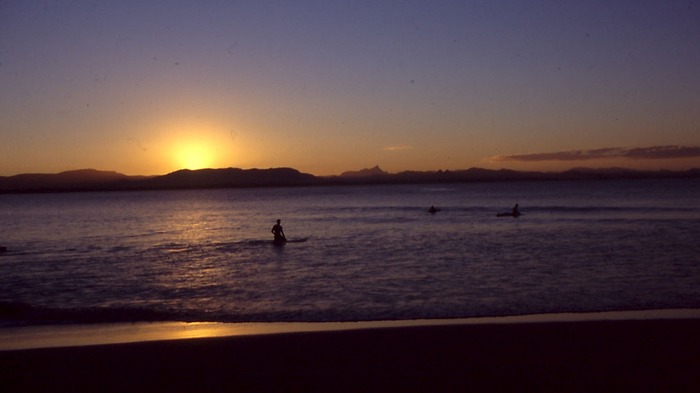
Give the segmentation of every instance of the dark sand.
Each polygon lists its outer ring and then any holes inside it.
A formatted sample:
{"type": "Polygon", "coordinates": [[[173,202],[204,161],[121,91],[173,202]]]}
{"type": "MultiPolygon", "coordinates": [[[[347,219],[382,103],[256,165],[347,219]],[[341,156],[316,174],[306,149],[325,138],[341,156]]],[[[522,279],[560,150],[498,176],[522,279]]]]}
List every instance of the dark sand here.
{"type": "Polygon", "coordinates": [[[700,319],[679,319],[671,320],[600,321],[406,327],[163,341],[78,347],[0,351],[0,392],[56,391],[172,392],[183,391],[212,392],[227,391],[333,392],[342,391],[370,392],[533,391],[574,392],[628,391],[633,392],[700,392],[700,319]]]}

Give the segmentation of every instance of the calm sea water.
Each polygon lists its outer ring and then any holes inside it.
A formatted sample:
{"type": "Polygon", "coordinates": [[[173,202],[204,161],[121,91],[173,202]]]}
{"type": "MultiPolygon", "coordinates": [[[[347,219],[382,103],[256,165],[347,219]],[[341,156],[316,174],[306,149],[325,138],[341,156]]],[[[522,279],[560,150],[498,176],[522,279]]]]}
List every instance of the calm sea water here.
{"type": "Polygon", "coordinates": [[[213,321],[333,321],[462,317],[564,312],[700,307],[700,182],[685,180],[530,182],[424,185],[290,188],[12,195],[0,195],[0,243],[9,249],[0,255],[0,325],[155,320],[213,321]],[[308,240],[274,247],[270,228],[279,217],[288,238],[308,240]],[[523,216],[496,218],[495,213],[508,210],[518,202],[523,216]],[[425,212],[431,204],[442,209],[436,215],[425,212]]]}

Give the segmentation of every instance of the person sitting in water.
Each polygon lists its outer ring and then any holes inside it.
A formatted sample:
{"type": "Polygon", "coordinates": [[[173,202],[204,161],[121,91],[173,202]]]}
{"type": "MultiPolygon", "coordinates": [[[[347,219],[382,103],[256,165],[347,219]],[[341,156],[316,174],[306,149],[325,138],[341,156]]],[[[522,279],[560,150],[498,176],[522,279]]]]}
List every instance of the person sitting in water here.
{"type": "Polygon", "coordinates": [[[519,207],[517,203],[516,203],[512,210],[512,215],[514,216],[518,216],[522,213],[519,212],[518,206],[519,207]]]}
{"type": "Polygon", "coordinates": [[[439,209],[435,208],[434,205],[432,206],[428,209],[428,212],[433,214],[439,211],[439,209]]]}
{"type": "Polygon", "coordinates": [[[274,236],[274,241],[277,242],[284,242],[286,241],[286,237],[283,231],[283,229],[281,225],[281,221],[282,220],[278,219],[276,224],[272,227],[271,232],[274,236]]]}

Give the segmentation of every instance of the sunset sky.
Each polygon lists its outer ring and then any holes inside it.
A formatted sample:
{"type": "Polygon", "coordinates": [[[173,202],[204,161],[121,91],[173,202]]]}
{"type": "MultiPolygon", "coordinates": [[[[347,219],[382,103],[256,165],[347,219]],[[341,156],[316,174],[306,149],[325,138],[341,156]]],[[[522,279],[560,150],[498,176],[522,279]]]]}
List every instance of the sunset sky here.
{"type": "Polygon", "coordinates": [[[387,171],[483,168],[530,170],[563,170],[578,166],[681,169],[700,166],[700,1],[661,0],[517,1],[245,1],[8,1],[0,2],[0,176],[90,168],[136,175],[165,174],[182,168],[223,167],[254,168],[291,167],[317,175],[329,175],[378,165],[387,171]]]}

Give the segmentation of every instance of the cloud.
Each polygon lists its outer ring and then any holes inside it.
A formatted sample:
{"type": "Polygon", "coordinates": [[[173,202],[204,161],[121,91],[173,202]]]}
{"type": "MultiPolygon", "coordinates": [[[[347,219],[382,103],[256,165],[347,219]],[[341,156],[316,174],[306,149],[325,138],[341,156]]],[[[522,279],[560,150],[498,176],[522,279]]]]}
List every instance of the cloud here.
{"type": "Polygon", "coordinates": [[[413,148],[412,146],[404,145],[400,145],[396,146],[390,146],[382,148],[382,150],[389,151],[394,151],[409,150],[413,148]]]}
{"type": "Polygon", "coordinates": [[[638,159],[642,160],[647,159],[663,159],[686,158],[700,157],[700,147],[668,145],[666,146],[658,146],[639,148],[606,148],[587,150],[576,150],[559,152],[526,154],[503,156],[496,156],[491,158],[492,161],[512,161],[529,162],[552,161],[581,161],[618,158],[638,159]]]}

